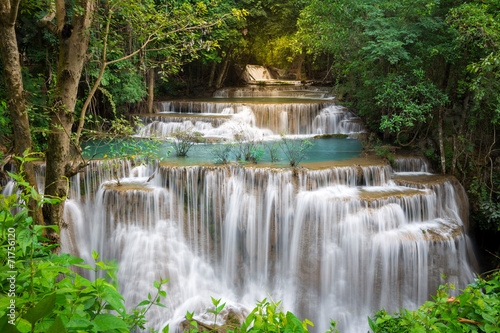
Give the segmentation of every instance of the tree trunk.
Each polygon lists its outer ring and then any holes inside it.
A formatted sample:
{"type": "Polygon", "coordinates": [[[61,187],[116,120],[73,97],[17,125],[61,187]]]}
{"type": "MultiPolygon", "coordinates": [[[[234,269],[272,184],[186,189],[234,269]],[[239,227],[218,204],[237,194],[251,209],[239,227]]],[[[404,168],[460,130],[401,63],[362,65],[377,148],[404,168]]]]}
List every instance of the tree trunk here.
{"type": "Polygon", "coordinates": [[[455,174],[456,167],[458,159],[462,152],[459,153],[458,144],[458,140],[462,137],[463,137],[468,108],[470,96],[470,91],[467,91],[466,95],[463,102],[462,110],[459,129],[458,134],[454,136],[454,145],[452,161],[451,170],[451,174],[455,174]]]}
{"type": "Polygon", "coordinates": [[[440,149],[441,169],[441,173],[444,174],[446,173],[446,164],[444,147],[443,126],[443,109],[444,108],[440,107],[439,112],[438,122],[439,142],[440,149]]]}
{"type": "Polygon", "coordinates": [[[208,87],[212,87],[215,75],[216,67],[217,63],[214,61],[211,66],[210,75],[208,85],[208,87]]]}
{"type": "Polygon", "coordinates": [[[148,85],[148,92],[147,101],[148,113],[153,113],[154,92],[155,76],[155,69],[151,67],[148,71],[148,81],[147,79],[148,85]]]}
{"type": "MultiPolygon", "coordinates": [[[[7,105],[11,119],[14,138],[14,155],[22,157],[25,151],[31,151],[32,147],[31,131],[29,125],[28,111],[26,107],[27,103],[25,97],[21,71],[20,58],[15,30],[19,0],[12,1],[2,1],[0,4],[0,50],[4,67],[4,76],[7,92],[7,105]]],[[[25,180],[34,188],[38,191],[33,163],[31,162],[25,162],[23,166],[25,180]]],[[[43,224],[43,218],[39,211],[34,200],[30,200],[29,205],[30,213],[36,224],[43,224]]]]}
{"type": "MultiPolygon", "coordinates": [[[[58,34],[60,46],[54,101],[50,111],[50,121],[48,142],[45,195],[62,199],[60,204],[44,205],[44,216],[51,223],[63,227],[64,198],[66,200],[68,185],[68,180],[66,176],[66,169],[68,165],[71,139],[71,130],[74,120],[74,112],[79,82],[83,68],[87,58],[86,56],[89,40],[88,30],[91,24],[94,8],[94,0],[82,0],[77,4],[80,6],[82,15],[74,15],[70,26],[66,24],[62,29],[58,26],[58,34]]],[[[56,14],[58,22],[65,19],[64,7],[57,7],[56,14]]]]}
{"type": "Polygon", "coordinates": [[[297,66],[296,75],[296,80],[302,80],[302,68],[305,57],[305,54],[300,54],[297,66]]]}
{"type": "Polygon", "coordinates": [[[216,83],[216,87],[217,89],[221,88],[223,83],[228,66],[229,62],[229,58],[233,48],[233,46],[231,46],[228,50],[224,59],[222,63],[222,68],[218,76],[216,83]]]}

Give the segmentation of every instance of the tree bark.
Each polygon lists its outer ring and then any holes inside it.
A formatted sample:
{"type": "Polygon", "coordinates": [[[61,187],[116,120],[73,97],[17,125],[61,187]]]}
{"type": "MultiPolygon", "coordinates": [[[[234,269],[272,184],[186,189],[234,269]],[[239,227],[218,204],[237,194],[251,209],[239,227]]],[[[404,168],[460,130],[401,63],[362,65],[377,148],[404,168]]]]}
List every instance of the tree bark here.
{"type": "Polygon", "coordinates": [[[208,87],[212,87],[215,75],[216,67],[217,63],[214,61],[211,66],[210,75],[208,85],[208,87]]]}
{"type": "Polygon", "coordinates": [[[297,66],[296,75],[296,80],[302,80],[302,68],[305,57],[305,54],[300,54],[297,66]]]}
{"type": "Polygon", "coordinates": [[[155,69],[151,67],[148,71],[148,81],[147,79],[148,85],[148,95],[147,99],[148,113],[153,113],[154,92],[155,74],[155,69]]]}
{"type": "MultiPolygon", "coordinates": [[[[14,140],[14,155],[22,157],[25,151],[31,151],[32,147],[31,131],[30,131],[26,97],[25,96],[21,70],[20,57],[15,30],[19,0],[12,0],[0,2],[0,50],[4,67],[4,78],[7,90],[7,105],[12,125],[14,140]]],[[[24,162],[24,176],[26,181],[38,192],[35,174],[34,167],[32,162],[24,162]]],[[[30,200],[29,205],[30,213],[36,224],[43,224],[43,219],[41,214],[37,214],[37,206],[35,200],[30,200]]]]}
{"type": "Polygon", "coordinates": [[[440,149],[441,169],[441,173],[444,174],[446,173],[446,164],[444,146],[443,124],[443,109],[444,108],[440,107],[439,112],[438,122],[439,142],[440,149]]]}
{"type": "MultiPolygon", "coordinates": [[[[50,110],[50,121],[48,143],[45,194],[52,197],[62,198],[61,204],[44,205],[44,216],[50,224],[54,224],[63,227],[64,200],[67,196],[68,182],[65,171],[68,167],[71,139],[71,130],[74,120],[74,112],[79,82],[83,68],[87,58],[86,56],[89,42],[89,35],[88,31],[92,22],[95,3],[91,0],[80,0],[77,4],[82,8],[81,15],[74,14],[71,25],[66,24],[61,29],[58,25],[58,34],[60,46],[54,101],[50,110]]],[[[64,6],[56,6],[56,14],[57,22],[65,21],[65,14],[64,6]]]]}
{"type": "Polygon", "coordinates": [[[231,45],[227,52],[222,63],[222,68],[218,76],[216,83],[216,87],[217,89],[221,88],[225,77],[229,62],[229,58],[233,48],[231,45]]]}
{"type": "Polygon", "coordinates": [[[451,169],[450,173],[454,175],[455,173],[457,162],[459,157],[462,153],[461,149],[458,149],[458,143],[457,141],[461,138],[459,137],[463,137],[468,108],[470,96],[470,91],[467,91],[466,95],[463,102],[462,110],[459,129],[458,134],[454,136],[454,145],[451,169]]]}

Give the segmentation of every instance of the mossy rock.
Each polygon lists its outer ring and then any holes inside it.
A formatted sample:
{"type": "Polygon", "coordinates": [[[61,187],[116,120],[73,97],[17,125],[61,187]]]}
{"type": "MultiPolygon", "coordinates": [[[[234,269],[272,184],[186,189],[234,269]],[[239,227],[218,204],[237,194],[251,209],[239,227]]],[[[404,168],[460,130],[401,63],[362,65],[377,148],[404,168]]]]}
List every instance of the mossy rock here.
{"type": "Polygon", "coordinates": [[[349,137],[348,135],[344,134],[325,134],[321,135],[318,135],[314,136],[314,139],[331,138],[341,139],[345,139],[349,137]]]}

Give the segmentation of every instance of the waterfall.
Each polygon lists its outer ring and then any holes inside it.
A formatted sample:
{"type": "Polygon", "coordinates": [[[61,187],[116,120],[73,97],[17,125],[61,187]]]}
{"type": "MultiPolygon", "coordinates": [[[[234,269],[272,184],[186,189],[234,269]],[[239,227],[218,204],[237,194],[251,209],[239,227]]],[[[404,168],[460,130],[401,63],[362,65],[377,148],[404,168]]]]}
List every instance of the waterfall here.
{"type": "Polygon", "coordinates": [[[265,67],[257,65],[246,65],[245,70],[242,76],[243,80],[248,82],[255,81],[264,81],[271,80],[275,78],[269,70],[265,67]]]}
{"type": "Polygon", "coordinates": [[[241,127],[247,131],[264,131],[261,136],[268,137],[276,136],[284,131],[296,135],[331,134],[351,134],[364,132],[364,127],[360,121],[349,112],[346,108],[327,102],[291,103],[242,103],[178,101],[176,102],[163,102],[159,108],[164,113],[157,115],[139,116],[142,120],[144,127],[137,136],[146,137],[154,135],[162,137],[169,137],[174,130],[192,128],[207,137],[213,137],[232,138],[227,134],[241,127]]]}
{"type": "Polygon", "coordinates": [[[258,86],[220,90],[209,100],[181,100],[156,103],[157,114],[141,115],[143,126],[138,129],[137,137],[170,137],[174,131],[192,128],[206,137],[231,141],[243,133],[255,141],[276,140],[284,129],[292,136],[308,137],[319,145],[316,154],[328,159],[306,165],[322,170],[290,169],[270,163],[272,167],[232,165],[217,166],[211,165],[169,166],[158,163],[134,164],[129,161],[94,161],[82,173],[71,178],[64,219],[68,227],[62,231],[63,249],[92,262],[91,253],[95,249],[103,258],[116,260],[119,266],[118,280],[128,308],[133,307],[153,291],[153,281],[167,278],[165,308],[153,307],[148,315],[149,325],[159,330],[169,322],[172,332],[180,331],[187,311],[195,311],[195,319],[213,324],[213,317],[205,310],[211,306],[211,296],[228,304],[218,319],[222,325],[230,315],[245,316],[262,299],[282,301],[282,306],[302,319],[309,318],[315,325],[311,332],[326,332],[330,318],[336,321],[341,332],[365,332],[369,329],[367,317],[383,307],[390,312],[402,307],[414,309],[427,300],[441,283],[451,282],[461,289],[474,280],[475,260],[468,235],[468,203],[464,190],[455,178],[431,174],[427,162],[420,157],[398,156],[394,166],[359,157],[351,165],[337,166],[329,160],[355,149],[355,134],[364,132],[364,125],[348,109],[334,103],[328,89],[289,85],[264,88],[258,86]],[[317,134],[347,134],[351,139],[326,138],[314,139],[317,134]]]}
{"type": "Polygon", "coordinates": [[[182,321],[186,311],[198,311],[198,319],[211,321],[201,312],[210,306],[210,296],[223,299],[228,305],[226,310],[245,314],[254,307],[256,301],[270,296],[275,300],[282,300],[284,307],[302,318],[306,317],[315,323],[314,332],[325,332],[329,319],[338,320],[343,332],[367,331],[367,317],[372,311],[384,307],[388,312],[401,307],[415,308],[426,300],[442,281],[441,273],[460,288],[473,280],[473,259],[470,254],[471,248],[466,234],[467,214],[460,208],[468,205],[456,179],[439,177],[422,179],[420,175],[394,175],[388,165],[343,167],[306,171],[293,175],[291,171],[233,166],[207,167],[171,167],[156,165],[142,165],[135,168],[127,162],[120,167],[121,187],[103,162],[95,162],[83,175],[72,178],[72,193],[85,188],[79,200],[66,205],[66,212],[73,233],[65,237],[73,251],[90,261],[91,250],[95,249],[105,258],[117,260],[120,268],[118,279],[128,307],[136,304],[152,291],[152,281],[168,277],[166,309],[158,308],[149,314],[150,323],[158,329],[169,321],[172,329],[182,321]],[[146,182],[154,172],[156,177],[146,182]]]}

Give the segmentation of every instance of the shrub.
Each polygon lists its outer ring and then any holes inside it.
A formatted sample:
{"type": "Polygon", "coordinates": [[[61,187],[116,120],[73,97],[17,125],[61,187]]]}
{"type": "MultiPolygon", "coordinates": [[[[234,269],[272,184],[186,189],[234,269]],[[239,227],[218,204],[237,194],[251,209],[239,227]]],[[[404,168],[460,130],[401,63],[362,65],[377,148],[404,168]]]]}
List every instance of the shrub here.
{"type": "Polygon", "coordinates": [[[173,142],[173,147],[178,157],[185,157],[188,153],[191,148],[197,143],[202,142],[202,133],[198,132],[192,130],[194,129],[190,128],[185,130],[180,129],[176,129],[171,135],[176,139],[173,142]]]}
{"type": "Polygon", "coordinates": [[[286,137],[286,132],[281,132],[281,138],[279,142],[279,146],[284,154],[289,163],[290,167],[294,168],[298,166],[298,164],[302,161],[305,156],[307,150],[311,148],[314,145],[307,139],[293,139],[286,137]]]}
{"type": "Polygon", "coordinates": [[[242,162],[256,163],[260,160],[264,153],[264,152],[261,146],[261,141],[255,139],[248,133],[242,130],[234,135],[235,141],[234,147],[235,158],[237,161],[242,162]]]}
{"type": "Polygon", "coordinates": [[[279,161],[279,157],[278,153],[280,146],[279,148],[279,143],[276,141],[269,141],[271,142],[266,142],[264,145],[264,147],[269,153],[271,160],[272,163],[279,161]]]}
{"type": "Polygon", "coordinates": [[[233,149],[233,145],[229,143],[225,143],[227,144],[222,144],[214,146],[211,151],[214,158],[214,163],[217,164],[227,164],[229,161],[229,157],[233,149]]]}
{"type": "Polygon", "coordinates": [[[383,309],[375,313],[373,318],[368,318],[370,327],[375,332],[426,332],[430,331],[445,332],[500,332],[500,275],[498,270],[489,281],[479,278],[465,288],[459,296],[453,297],[447,292],[455,287],[451,284],[443,285],[439,287],[437,295],[433,297],[434,301],[429,301],[422,305],[418,310],[412,311],[405,309],[390,315],[383,309]]]}

